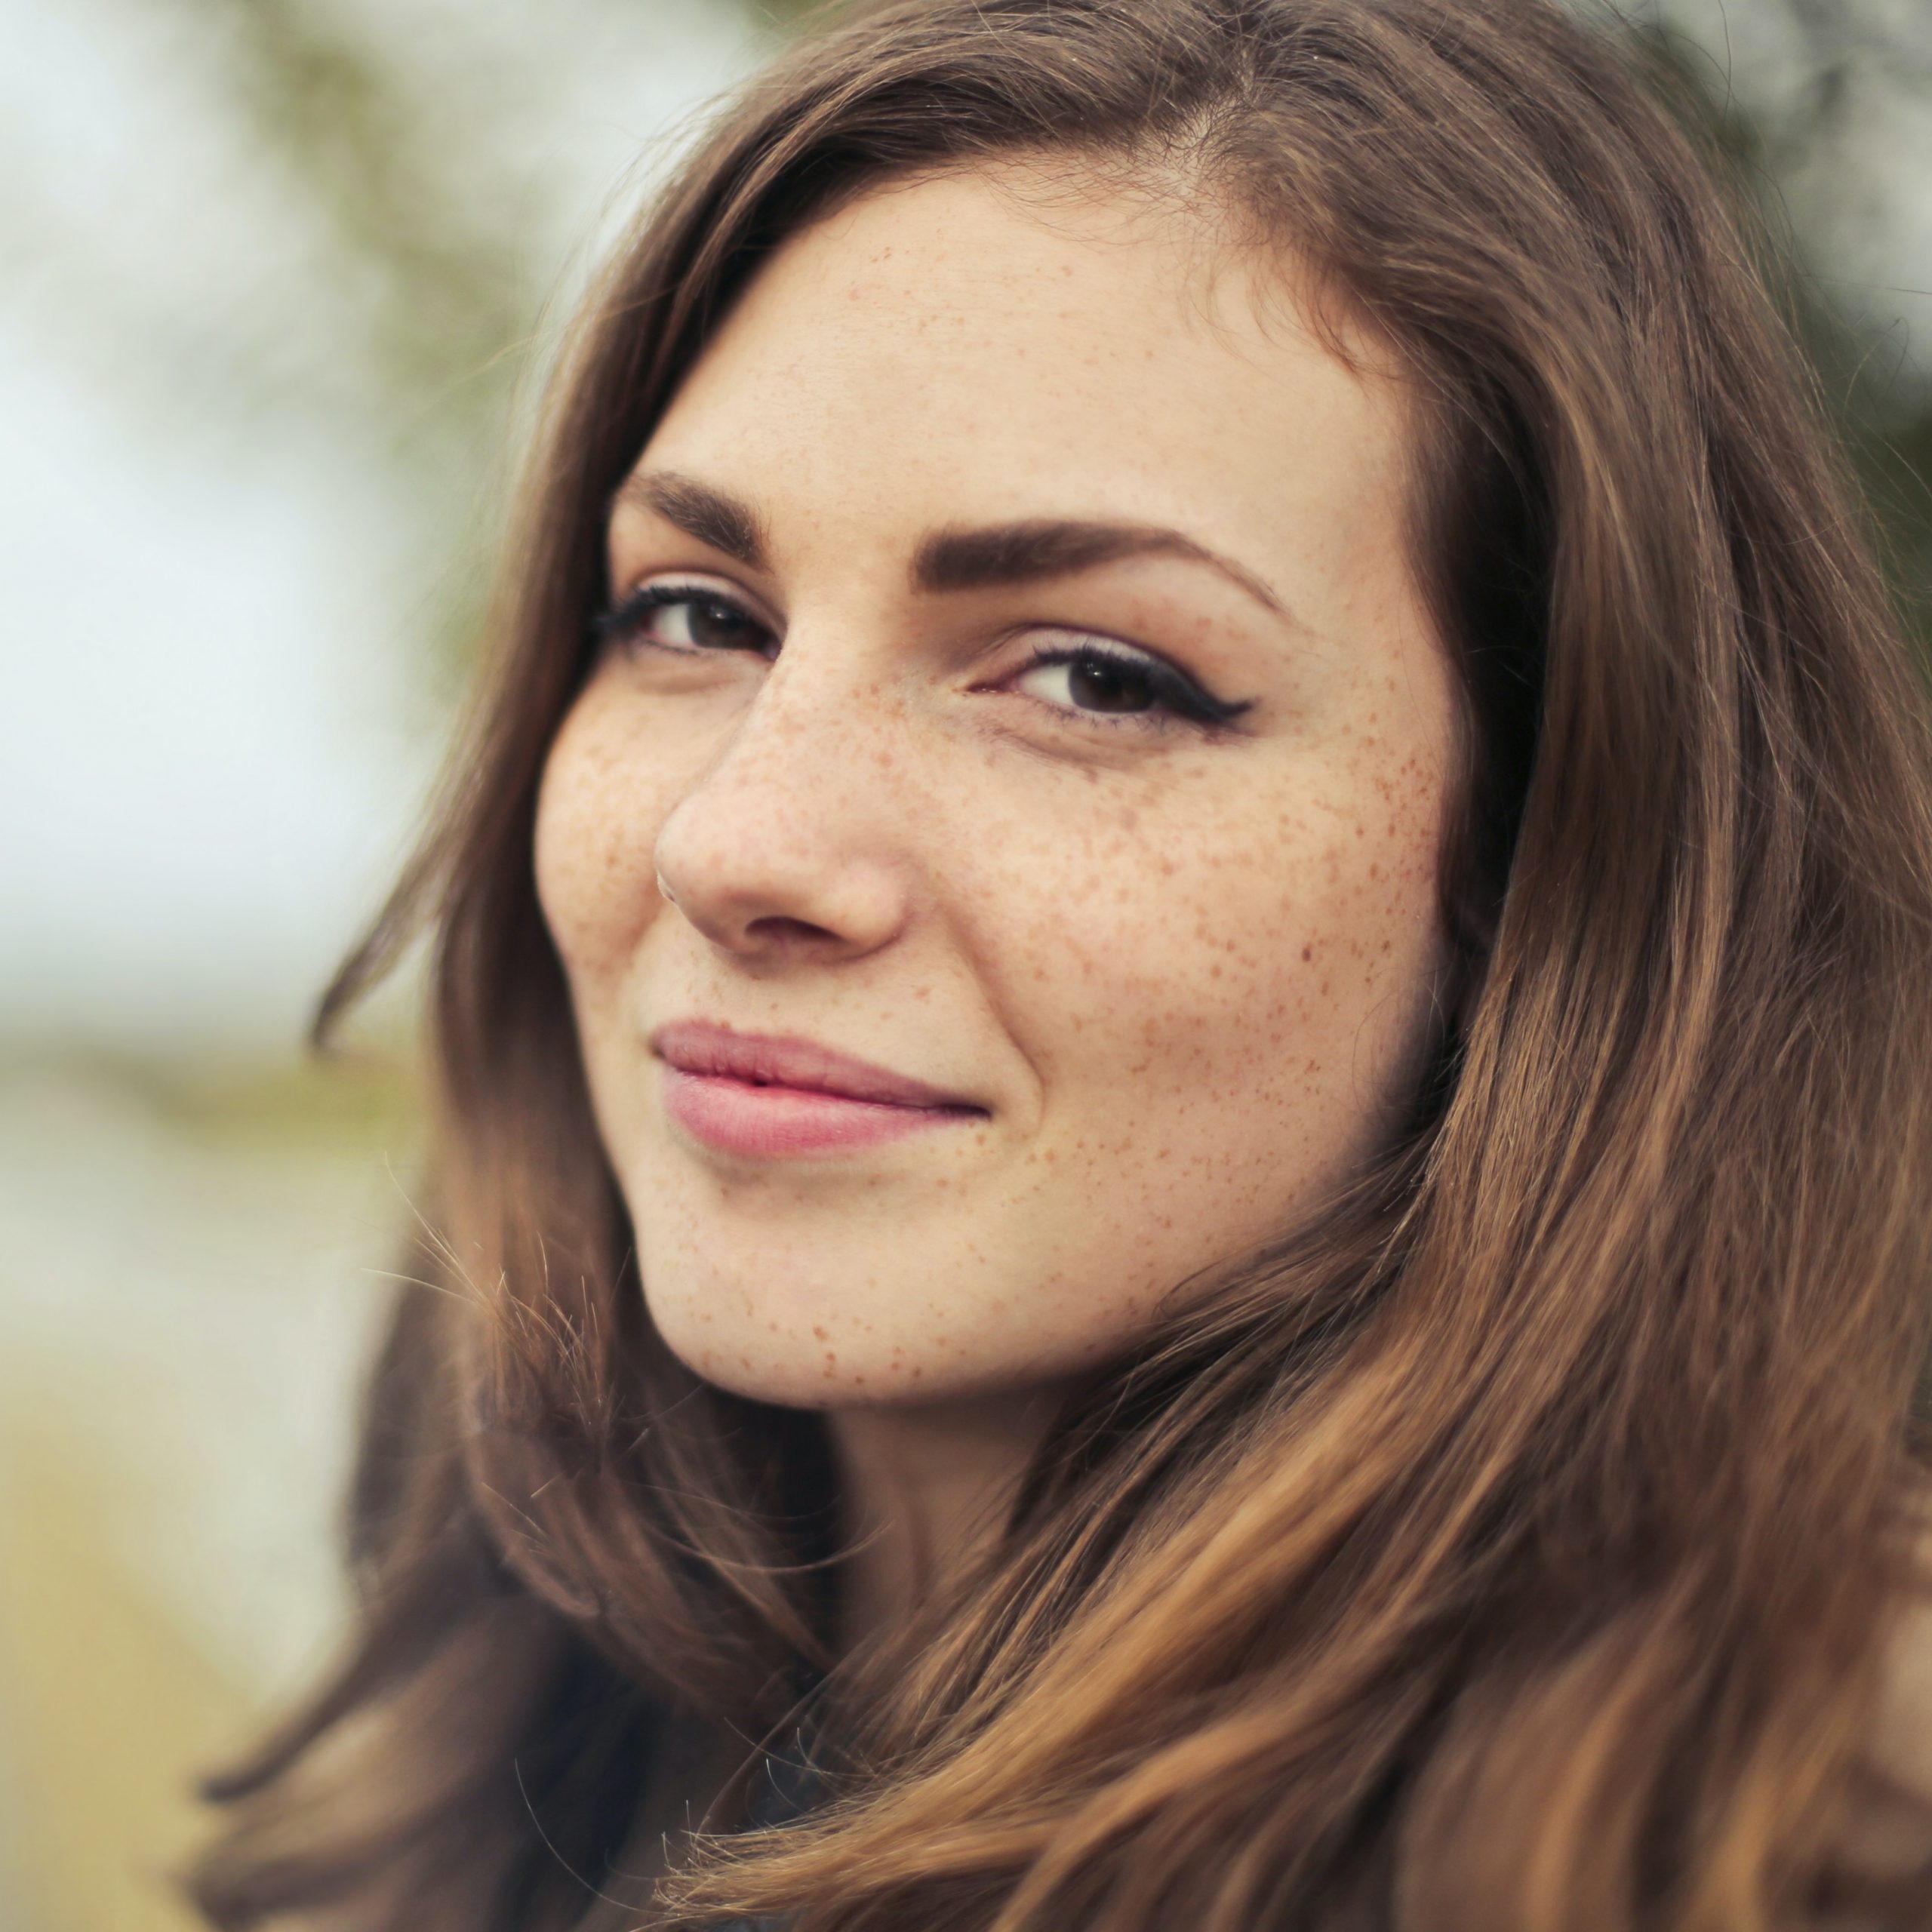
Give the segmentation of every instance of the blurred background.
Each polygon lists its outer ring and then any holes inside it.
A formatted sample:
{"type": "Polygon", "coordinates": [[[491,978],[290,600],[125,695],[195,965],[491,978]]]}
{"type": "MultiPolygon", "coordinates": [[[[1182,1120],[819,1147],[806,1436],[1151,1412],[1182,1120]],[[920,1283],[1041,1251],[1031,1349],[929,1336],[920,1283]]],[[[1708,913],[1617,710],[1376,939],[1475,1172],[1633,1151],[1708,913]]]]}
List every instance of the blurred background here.
{"type": "MultiPolygon", "coordinates": [[[[737,0],[0,0],[0,1932],[156,1932],[190,1924],[166,1879],[199,1830],[189,1784],[326,1657],[342,1606],[331,1543],[353,1413],[419,1158],[406,984],[359,1022],[346,1063],[318,1069],[300,1051],[308,1005],[386,885],[416,823],[473,646],[519,397],[596,252],[679,151],[699,108],[778,43],[792,10],[737,0]]],[[[1812,347],[1886,527],[1894,574],[1921,628],[1932,570],[1932,0],[1660,0],[1631,16],[1691,78],[1801,260],[1812,347]]]]}

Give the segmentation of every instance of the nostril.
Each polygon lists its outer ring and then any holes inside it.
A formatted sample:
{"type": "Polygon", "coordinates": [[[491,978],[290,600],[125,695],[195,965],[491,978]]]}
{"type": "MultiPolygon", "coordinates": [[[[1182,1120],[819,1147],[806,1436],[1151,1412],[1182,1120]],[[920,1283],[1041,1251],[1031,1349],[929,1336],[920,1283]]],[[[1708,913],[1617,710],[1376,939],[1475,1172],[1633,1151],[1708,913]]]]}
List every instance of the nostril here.
{"type": "Polygon", "coordinates": [[[838,936],[826,928],[786,915],[764,915],[752,921],[744,930],[747,939],[782,946],[834,940],[838,936]]]}

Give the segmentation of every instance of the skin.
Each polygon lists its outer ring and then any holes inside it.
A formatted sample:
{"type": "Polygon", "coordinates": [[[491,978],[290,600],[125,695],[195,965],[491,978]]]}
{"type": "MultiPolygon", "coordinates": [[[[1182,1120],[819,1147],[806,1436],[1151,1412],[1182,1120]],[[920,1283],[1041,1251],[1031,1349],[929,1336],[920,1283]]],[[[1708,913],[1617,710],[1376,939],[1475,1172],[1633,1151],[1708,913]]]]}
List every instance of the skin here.
{"type": "Polygon", "coordinates": [[[749,1396],[829,1411],[866,1552],[854,1573],[855,1628],[885,1622],[984,1527],[1068,1379],[1130,1349],[1179,1285],[1280,1234],[1359,1167],[1417,1076],[1444,961],[1437,873],[1460,700],[1409,561],[1408,422],[1399,382],[1317,340],[1292,268],[1148,198],[1011,170],[933,177],[872,192],[786,244],[728,318],[642,452],[635,476],[692,479],[746,506],[764,539],[756,566],[681,528],[638,490],[621,493],[609,526],[611,594],[689,583],[747,614],[728,632],[688,605],[660,607],[613,636],[555,743],[543,779],[535,856],[540,901],[568,974],[597,1120],[632,1219],[651,1317],[700,1374],[749,1396]],[[980,1111],[878,1147],[781,1158],[721,1155],[669,1118],[653,1029],[688,1017],[819,1041],[943,1090],[980,1111]],[[1171,548],[964,588],[921,587],[914,562],[934,531],[1068,517],[1174,531],[1228,566],[1171,548]],[[1242,713],[1230,723],[1081,708],[1093,688],[1032,656],[1095,638],[1163,660],[1242,713]]]}

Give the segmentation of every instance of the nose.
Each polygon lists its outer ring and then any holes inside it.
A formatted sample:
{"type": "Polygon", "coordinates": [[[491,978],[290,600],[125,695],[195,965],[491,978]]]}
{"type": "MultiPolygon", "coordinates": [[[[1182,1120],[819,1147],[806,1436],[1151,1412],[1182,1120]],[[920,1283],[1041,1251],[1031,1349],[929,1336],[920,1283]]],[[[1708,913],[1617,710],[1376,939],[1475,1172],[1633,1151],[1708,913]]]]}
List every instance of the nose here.
{"type": "Polygon", "coordinates": [[[863,957],[891,943],[904,928],[908,908],[906,868],[899,842],[907,805],[884,781],[894,768],[893,725],[875,691],[831,674],[797,632],[711,762],[663,821],[654,851],[660,891],[713,945],[747,961],[805,955],[826,961],[863,957]]]}

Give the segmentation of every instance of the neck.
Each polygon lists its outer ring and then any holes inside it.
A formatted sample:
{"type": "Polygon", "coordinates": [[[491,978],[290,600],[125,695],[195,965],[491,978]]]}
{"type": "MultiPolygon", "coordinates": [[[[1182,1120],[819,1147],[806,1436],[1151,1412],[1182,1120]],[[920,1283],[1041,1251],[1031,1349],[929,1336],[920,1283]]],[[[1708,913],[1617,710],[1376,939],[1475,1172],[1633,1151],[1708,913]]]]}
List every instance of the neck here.
{"type": "Polygon", "coordinates": [[[1051,1423],[1064,1392],[1055,1388],[942,1404],[840,1411],[828,1417],[840,1468],[849,1556],[844,1566],[840,1643],[845,1650],[894,1632],[937,1592],[945,1588],[998,1540],[1026,1467],[1051,1423]]]}

